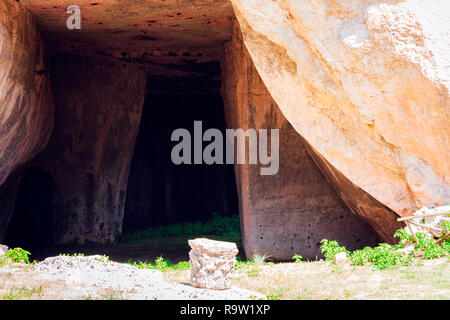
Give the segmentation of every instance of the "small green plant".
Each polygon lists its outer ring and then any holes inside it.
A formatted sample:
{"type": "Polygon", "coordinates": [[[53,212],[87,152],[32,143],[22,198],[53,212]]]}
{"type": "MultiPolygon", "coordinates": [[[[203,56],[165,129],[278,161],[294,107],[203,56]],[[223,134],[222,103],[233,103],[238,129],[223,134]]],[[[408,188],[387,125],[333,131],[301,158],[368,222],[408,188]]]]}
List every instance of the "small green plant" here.
{"type": "Polygon", "coordinates": [[[239,270],[242,269],[247,266],[252,265],[252,261],[246,261],[241,258],[242,257],[238,257],[240,256],[236,257],[235,268],[235,270],[239,270]]]}
{"type": "Polygon", "coordinates": [[[423,259],[433,259],[445,256],[449,253],[446,241],[441,245],[435,243],[433,238],[429,237],[427,234],[418,232],[415,237],[419,240],[415,245],[415,251],[423,251],[423,259]]]}
{"type": "Polygon", "coordinates": [[[403,244],[406,242],[407,243],[412,243],[414,240],[413,236],[407,233],[405,229],[398,229],[394,234],[394,238],[398,238],[400,239],[400,243],[403,244]]]}
{"type": "Polygon", "coordinates": [[[266,298],[268,300],[280,300],[280,298],[278,296],[274,295],[267,295],[266,298]]]}
{"type": "Polygon", "coordinates": [[[393,247],[385,243],[383,243],[374,248],[373,248],[371,252],[371,256],[369,260],[373,265],[379,269],[384,269],[390,266],[399,265],[411,265],[413,262],[411,255],[405,258],[399,251],[395,251],[393,247]]]}
{"type": "Polygon", "coordinates": [[[352,263],[352,264],[361,266],[366,264],[370,262],[372,258],[373,250],[371,247],[365,247],[364,249],[355,251],[350,255],[350,259],[352,263]]]}
{"type": "Polygon", "coordinates": [[[433,243],[429,247],[424,250],[423,254],[423,258],[426,259],[432,259],[439,258],[444,256],[449,253],[448,252],[445,247],[443,247],[433,243]]]}
{"type": "Polygon", "coordinates": [[[174,270],[180,270],[178,271],[189,270],[190,268],[190,262],[188,261],[182,261],[177,264],[173,265],[172,268],[174,270]]]}
{"type": "Polygon", "coordinates": [[[429,234],[419,232],[415,233],[415,238],[403,229],[398,229],[394,236],[400,239],[400,243],[396,245],[389,245],[385,243],[381,243],[374,248],[366,247],[360,250],[356,250],[350,253],[343,247],[342,247],[335,241],[322,240],[322,244],[321,249],[327,260],[332,260],[337,253],[342,252],[346,252],[350,259],[353,265],[363,265],[370,264],[379,269],[384,269],[396,265],[408,266],[413,264],[417,264],[421,261],[413,259],[418,256],[422,256],[425,259],[433,259],[445,256],[450,256],[450,240],[445,241],[441,244],[437,244],[429,234]],[[405,244],[414,244],[414,248],[408,254],[398,250],[406,247],[405,244]]]}
{"type": "Polygon", "coordinates": [[[122,291],[113,289],[107,289],[105,293],[101,295],[100,299],[105,300],[124,300],[123,293],[122,291]]]}
{"type": "Polygon", "coordinates": [[[75,254],[70,255],[72,254],[60,254],[60,256],[64,256],[75,257],[83,257],[86,255],[82,253],[73,253],[75,254]]]}
{"type": "Polygon", "coordinates": [[[76,257],[83,257],[86,255],[82,253],[75,253],[71,256],[76,257]]]}
{"type": "Polygon", "coordinates": [[[158,257],[153,264],[151,263],[145,263],[141,261],[133,262],[129,262],[127,263],[131,265],[141,269],[154,269],[159,270],[164,272],[169,271],[179,271],[188,270],[190,269],[190,265],[189,261],[182,261],[176,264],[171,264],[173,263],[169,260],[163,259],[162,257],[158,257]]]}
{"type": "Polygon", "coordinates": [[[10,259],[11,261],[19,263],[23,263],[30,264],[29,257],[29,256],[31,253],[23,249],[18,247],[18,248],[11,249],[7,251],[4,255],[5,257],[10,259]]]}
{"type": "Polygon", "coordinates": [[[297,263],[303,262],[303,257],[297,254],[296,254],[291,258],[297,263]]]}
{"type": "Polygon", "coordinates": [[[155,269],[162,270],[164,270],[168,268],[173,264],[168,260],[163,259],[161,255],[160,257],[159,256],[155,261],[155,269]]]}
{"type": "Polygon", "coordinates": [[[109,256],[103,255],[94,258],[95,260],[103,263],[107,263],[111,262],[109,258],[109,256]]]}
{"type": "Polygon", "coordinates": [[[324,239],[319,243],[323,244],[320,247],[321,251],[324,255],[326,260],[331,261],[333,261],[335,255],[341,252],[345,252],[345,253],[349,254],[349,251],[344,247],[346,246],[340,246],[337,241],[330,241],[326,239],[324,239]]]}
{"type": "Polygon", "coordinates": [[[42,284],[41,286],[34,288],[28,289],[30,288],[24,287],[19,288],[14,286],[13,286],[8,293],[7,293],[3,295],[3,299],[8,300],[18,300],[24,298],[30,298],[34,295],[32,294],[38,294],[40,297],[42,294],[42,284]]]}
{"type": "Polygon", "coordinates": [[[256,265],[262,265],[267,263],[268,256],[264,254],[254,254],[252,257],[251,262],[256,265]]]}
{"type": "Polygon", "coordinates": [[[221,238],[232,239],[240,238],[240,220],[239,215],[235,215],[228,217],[221,216],[214,211],[210,220],[204,223],[199,222],[176,224],[165,226],[160,226],[137,231],[122,235],[119,240],[120,242],[133,243],[143,242],[152,239],[164,237],[193,237],[201,235],[211,235],[220,236],[221,238]]]}
{"type": "Polygon", "coordinates": [[[249,270],[247,270],[247,272],[248,276],[254,278],[258,277],[258,276],[260,272],[259,268],[257,266],[253,265],[252,264],[249,270]]]}
{"type": "Polygon", "coordinates": [[[1,267],[7,263],[7,258],[3,255],[1,255],[0,258],[0,267],[1,267]]]}

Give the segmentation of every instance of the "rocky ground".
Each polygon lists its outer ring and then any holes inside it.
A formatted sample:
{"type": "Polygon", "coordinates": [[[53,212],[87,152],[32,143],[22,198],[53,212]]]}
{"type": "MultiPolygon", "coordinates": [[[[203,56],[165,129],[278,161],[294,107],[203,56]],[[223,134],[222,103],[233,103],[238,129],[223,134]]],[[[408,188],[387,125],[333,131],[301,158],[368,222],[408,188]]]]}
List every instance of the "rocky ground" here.
{"type": "Polygon", "coordinates": [[[109,261],[102,256],[62,256],[50,257],[41,262],[34,265],[29,265],[14,263],[7,265],[0,269],[0,290],[4,298],[15,299],[27,298],[58,299],[128,299],[151,300],[193,300],[197,299],[206,300],[244,300],[253,297],[265,297],[260,294],[252,291],[236,288],[228,290],[210,290],[194,288],[187,283],[170,283],[163,280],[162,274],[159,270],[140,269],[126,264],[109,261]]]}
{"type": "Polygon", "coordinates": [[[126,264],[114,262],[106,262],[103,255],[81,257],[60,256],[48,258],[41,262],[33,265],[10,263],[0,266],[0,299],[14,300],[25,299],[54,300],[94,300],[141,299],[160,300],[167,299],[190,300],[208,299],[219,300],[235,299],[239,300],[264,298],[269,299],[318,300],[341,299],[450,299],[450,261],[447,257],[431,260],[423,260],[419,265],[409,266],[396,266],[383,270],[378,270],[370,266],[353,266],[347,262],[341,266],[325,261],[252,265],[236,269],[231,276],[233,289],[218,291],[192,288],[189,284],[190,270],[162,272],[148,269],[139,269],[126,264]]]}

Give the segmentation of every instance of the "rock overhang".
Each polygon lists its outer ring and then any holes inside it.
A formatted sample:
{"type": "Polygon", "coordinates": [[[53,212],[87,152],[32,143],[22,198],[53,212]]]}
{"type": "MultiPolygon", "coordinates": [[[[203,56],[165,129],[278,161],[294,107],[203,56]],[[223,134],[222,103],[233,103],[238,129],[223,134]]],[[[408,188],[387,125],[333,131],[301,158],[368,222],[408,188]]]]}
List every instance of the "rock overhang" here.
{"type": "Polygon", "coordinates": [[[148,69],[150,75],[163,75],[167,77],[188,77],[205,76],[203,72],[189,71],[199,65],[207,65],[212,61],[219,60],[222,44],[231,39],[232,29],[233,10],[229,0],[157,0],[132,1],[112,0],[80,0],[75,2],[70,0],[20,0],[22,4],[37,17],[39,27],[46,40],[49,54],[67,53],[101,57],[142,64],[148,69]],[[78,5],[81,13],[81,29],[68,29],[66,23],[71,14],[66,9],[73,5],[78,5]]]}

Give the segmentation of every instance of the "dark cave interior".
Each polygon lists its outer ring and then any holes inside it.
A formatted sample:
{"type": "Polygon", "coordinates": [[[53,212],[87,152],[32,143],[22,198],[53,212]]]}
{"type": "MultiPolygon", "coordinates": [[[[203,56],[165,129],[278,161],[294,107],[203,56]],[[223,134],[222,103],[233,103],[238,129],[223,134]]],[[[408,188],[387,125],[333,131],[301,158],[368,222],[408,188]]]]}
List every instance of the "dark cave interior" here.
{"type": "Polygon", "coordinates": [[[123,226],[124,233],[154,226],[178,223],[210,220],[214,211],[223,216],[238,214],[238,203],[233,165],[181,164],[176,166],[171,159],[171,150],[177,142],[170,141],[173,130],[180,128],[188,129],[193,137],[193,129],[194,121],[202,121],[203,131],[213,127],[225,132],[224,107],[219,93],[220,81],[200,79],[167,80],[163,79],[148,79],[148,93],[145,101],[140,128],[131,165],[125,207],[123,226]]]}
{"type": "Polygon", "coordinates": [[[14,210],[7,228],[4,241],[9,247],[19,247],[31,250],[37,248],[49,246],[53,244],[52,234],[53,230],[52,216],[53,206],[54,184],[53,179],[49,173],[37,167],[32,167],[24,171],[16,199],[14,210]]]}

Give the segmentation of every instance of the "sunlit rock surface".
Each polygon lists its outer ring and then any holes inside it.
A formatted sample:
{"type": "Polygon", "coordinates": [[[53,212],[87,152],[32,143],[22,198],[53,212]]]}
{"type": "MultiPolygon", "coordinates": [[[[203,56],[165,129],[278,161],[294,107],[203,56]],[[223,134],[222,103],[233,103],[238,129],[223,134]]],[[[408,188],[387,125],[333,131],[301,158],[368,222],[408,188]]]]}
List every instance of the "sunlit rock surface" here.
{"type": "Polygon", "coordinates": [[[392,235],[394,217],[374,203],[378,202],[400,215],[409,214],[423,206],[442,205],[450,200],[449,124],[450,46],[449,3],[444,1],[379,1],[349,0],[337,1],[315,0],[232,0],[236,15],[241,27],[245,43],[260,75],[272,96],[296,131],[302,135],[315,152],[319,165],[345,201],[354,211],[372,222],[373,227],[387,239],[392,235]],[[365,201],[359,189],[371,196],[365,201]]]}
{"type": "MultiPolygon", "coordinates": [[[[242,41],[239,27],[235,25],[232,41],[226,44],[222,61],[223,81],[222,94],[224,99],[227,127],[237,129],[268,129],[268,140],[272,141],[271,129],[279,129],[279,171],[274,175],[261,175],[261,169],[270,165],[250,164],[235,165],[236,178],[241,217],[241,228],[243,235],[243,244],[246,254],[249,259],[255,254],[264,254],[276,259],[289,260],[295,254],[300,253],[304,258],[313,259],[317,256],[321,256],[320,241],[325,238],[337,240],[348,248],[355,249],[368,245],[376,244],[380,239],[364,221],[352,213],[322,174],[308,151],[304,140],[294,129],[282,113],[261,79],[242,41]]],[[[268,142],[267,151],[271,154],[276,153],[271,148],[271,142],[268,142]]]]}

